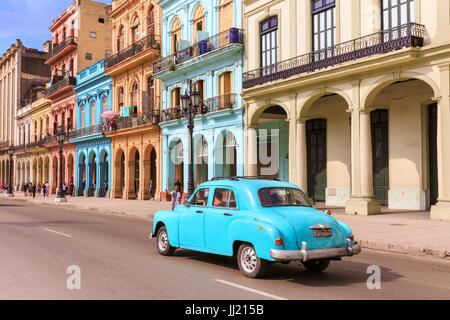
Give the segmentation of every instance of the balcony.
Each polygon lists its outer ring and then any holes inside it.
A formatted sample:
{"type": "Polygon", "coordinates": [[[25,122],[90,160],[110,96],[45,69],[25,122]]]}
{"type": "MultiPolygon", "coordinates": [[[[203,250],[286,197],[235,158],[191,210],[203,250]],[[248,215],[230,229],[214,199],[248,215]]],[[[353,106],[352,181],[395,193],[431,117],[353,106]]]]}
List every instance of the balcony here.
{"type": "Polygon", "coordinates": [[[125,49],[110,57],[105,60],[105,73],[110,76],[113,76],[135,67],[143,63],[156,59],[160,54],[161,41],[160,36],[151,34],[150,35],[136,42],[125,49]]]}
{"type": "Polygon", "coordinates": [[[51,65],[61,57],[72,51],[73,49],[77,48],[77,38],[76,38],[72,36],[65,39],[61,42],[57,44],[52,44],[52,48],[51,50],[47,55],[45,63],[48,65],[51,65]]]}
{"type": "MultiPolygon", "coordinates": [[[[234,44],[243,45],[243,30],[234,28],[228,30],[203,40],[187,48],[165,57],[154,63],[153,68],[153,74],[161,73],[168,70],[173,71],[180,65],[197,57],[199,57],[234,44]]],[[[198,67],[197,63],[195,67],[198,67]]]]}
{"type": "Polygon", "coordinates": [[[47,99],[51,99],[53,97],[58,93],[62,93],[63,89],[65,91],[69,90],[74,86],[76,85],[76,77],[72,77],[70,76],[62,78],[57,76],[52,79],[57,82],[47,89],[46,97],[47,99]]]}
{"type": "Polygon", "coordinates": [[[101,123],[99,124],[98,124],[74,130],[72,130],[68,133],[70,137],[69,136],[70,139],[87,137],[88,136],[103,134],[104,129],[104,125],[101,123]]]}
{"type": "Polygon", "coordinates": [[[151,125],[157,125],[160,121],[160,109],[154,109],[146,111],[141,115],[132,116],[128,117],[123,117],[117,120],[113,128],[108,127],[107,131],[113,132],[114,131],[126,129],[135,128],[151,125]]]}
{"type": "MultiPolygon", "coordinates": [[[[197,109],[197,115],[202,115],[209,114],[214,112],[233,109],[237,109],[239,107],[238,102],[237,94],[231,93],[209,98],[201,102],[201,107],[197,109]]],[[[174,120],[180,120],[185,117],[181,107],[175,107],[162,110],[161,117],[161,122],[164,122],[174,120]]]]}
{"type": "Polygon", "coordinates": [[[297,75],[304,74],[331,67],[345,62],[352,61],[365,57],[391,52],[409,47],[422,47],[424,43],[425,26],[413,23],[408,23],[401,26],[345,42],[325,49],[312,52],[268,66],[247,72],[243,73],[243,88],[248,89],[252,87],[287,78],[297,75]]]}

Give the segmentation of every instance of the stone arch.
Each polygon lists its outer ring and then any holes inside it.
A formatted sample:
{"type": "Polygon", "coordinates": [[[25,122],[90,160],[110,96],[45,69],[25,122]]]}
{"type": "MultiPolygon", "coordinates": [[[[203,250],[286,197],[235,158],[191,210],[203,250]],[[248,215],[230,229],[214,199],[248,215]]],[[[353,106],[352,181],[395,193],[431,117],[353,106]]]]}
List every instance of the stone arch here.
{"type": "Polygon", "coordinates": [[[441,91],[439,87],[435,81],[431,78],[425,75],[415,72],[400,72],[397,76],[389,75],[383,77],[367,88],[361,95],[361,106],[365,108],[366,107],[371,107],[377,95],[385,88],[394,83],[398,81],[415,79],[420,80],[427,84],[431,88],[434,93],[434,97],[441,97],[441,91]]]}
{"type": "Polygon", "coordinates": [[[291,113],[288,107],[282,102],[278,100],[275,99],[270,101],[270,103],[265,103],[257,104],[253,110],[249,110],[249,113],[248,118],[251,122],[249,124],[253,125],[257,125],[258,124],[258,120],[265,110],[271,107],[278,106],[280,106],[285,112],[287,116],[287,119],[291,119],[291,113]]]}
{"type": "Polygon", "coordinates": [[[353,107],[353,102],[346,92],[340,89],[331,87],[327,87],[321,90],[316,90],[309,94],[306,100],[303,105],[299,106],[298,113],[300,119],[307,118],[311,108],[314,103],[322,97],[328,95],[332,94],[336,94],[345,100],[349,108],[353,107]]]}

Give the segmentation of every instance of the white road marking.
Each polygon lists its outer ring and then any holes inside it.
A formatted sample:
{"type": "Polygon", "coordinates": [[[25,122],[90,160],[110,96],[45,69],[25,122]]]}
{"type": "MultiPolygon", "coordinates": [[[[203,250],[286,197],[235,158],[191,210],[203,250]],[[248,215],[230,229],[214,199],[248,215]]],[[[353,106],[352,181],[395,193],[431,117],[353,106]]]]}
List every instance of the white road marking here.
{"type": "Polygon", "coordinates": [[[62,236],[69,237],[67,238],[72,238],[72,236],[64,233],[59,232],[54,230],[48,229],[46,228],[45,230],[49,232],[50,232],[61,235],[62,236]]]}
{"type": "Polygon", "coordinates": [[[243,286],[230,282],[223,280],[220,279],[216,279],[214,280],[223,284],[238,288],[246,291],[261,295],[267,297],[277,300],[288,300],[288,299],[274,295],[261,291],[243,286]]]}

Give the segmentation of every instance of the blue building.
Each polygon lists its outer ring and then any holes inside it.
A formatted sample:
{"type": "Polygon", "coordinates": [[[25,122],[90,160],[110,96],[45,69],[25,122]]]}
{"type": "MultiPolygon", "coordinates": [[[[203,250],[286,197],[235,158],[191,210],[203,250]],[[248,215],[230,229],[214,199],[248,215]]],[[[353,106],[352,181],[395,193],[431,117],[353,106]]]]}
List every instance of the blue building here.
{"type": "Polygon", "coordinates": [[[181,109],[181,97],[189,88],[191,82],[194,90],[199,91],[202,102],[195,120],[193,145],[194,155],[194,182],[200,183],[214,177],[244,175],[244,127],[242,102],[241,98],[244,44],[242,25],[241,1],[209,0],[161,0],[158,4],[162,9],[162,58],[154,64],[154,77],[161,80],[162,116],[160,126],[162,130],[162,190],[173,190],[175,181],[179,180],[187,191],[189,157],[187,121],[183,116],[181,109]]]}
{"type": "Polygon", "coordinates": [[[91,66],[83,70],[77,74],[77,85],[73,88],[77,92],[76,107],[76,132],[70,142],[76,145],[76,173],[75,192],[77,196],[82,196],[109,197],[109,192],[111,188],[111,167],[110,163],[111,155],[111,139],[104,136],[103,132],[104,130],[103,120],[99,115],[108,110],[112,110],[112,79],[104,74],[104,60],[100,60],[91,66]],[[107,181],[107,187],[104,186],[107,181]]]}

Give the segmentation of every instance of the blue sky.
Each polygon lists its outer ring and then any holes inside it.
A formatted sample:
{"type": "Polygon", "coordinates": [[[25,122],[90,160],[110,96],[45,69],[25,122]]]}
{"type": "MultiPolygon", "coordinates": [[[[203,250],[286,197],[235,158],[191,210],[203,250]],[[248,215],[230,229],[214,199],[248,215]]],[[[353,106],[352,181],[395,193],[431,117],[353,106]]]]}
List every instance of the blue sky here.
{"type": "MultiPolygon", "coordinates": [[[[34,48],[42,50],[42,44],[47,40],[51,40],[51,34],[48,30],[53,20],[74,1],[72,0],[0,0],[0,57],[17,39],[21,39],[24,45],[29,48],[34,48]]],[[[96,0],[100,2],[111,4],[111,0],[96,0]]]]}

